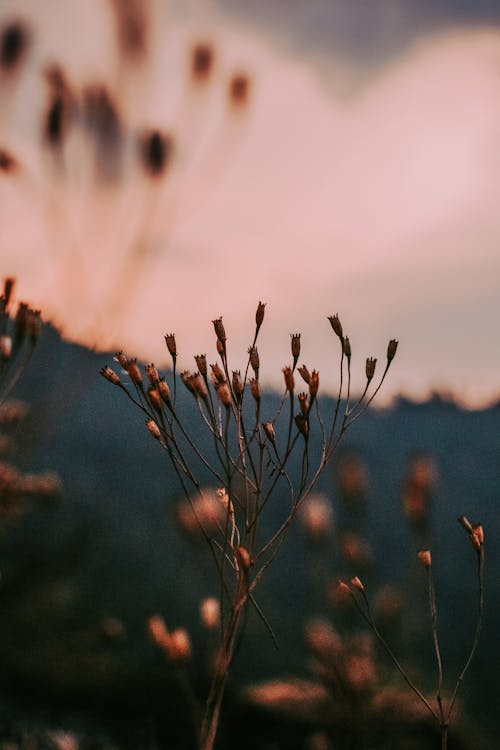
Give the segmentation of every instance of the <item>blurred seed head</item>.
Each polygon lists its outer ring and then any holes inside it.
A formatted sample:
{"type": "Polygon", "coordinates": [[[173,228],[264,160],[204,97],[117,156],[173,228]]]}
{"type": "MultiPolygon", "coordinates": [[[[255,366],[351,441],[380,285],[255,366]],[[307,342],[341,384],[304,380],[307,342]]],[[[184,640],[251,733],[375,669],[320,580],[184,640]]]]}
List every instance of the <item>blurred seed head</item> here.
{"type": "Polygon", "coordinates": [[[124,58],[133,62],[138,62],[147,54],[149,43],[149,27],[150,23],[149,12],[149,0],[110,0],[112,10],[114,15],[116,35],[119,50],[124,58]]]}
{"type": "Polygon", "coordinates": [[[203,83],[207,82],[211,75],[214,65],[215,55],[213,47],[210,43],[204,42],[198,42],[193,48],[191,52],[191,79],[197,83],[203,83]]]}
{"type": "Polygon", "coordinates": [[[6,73],[10,73],[14,70],[19,67],[27,51],[29,45],[31,33],[27,25],[22,20],[12,20],[5,25],[0,31],[0,69],[6,73]]]}
{"type": "Polygon", "coordinates": [[[157,178],[163,175],[168,169],[172,160],[174,149],[173,140],[171,136],[158,130],[151,130],[141,135],[139,139],[139,153],[140,161],[145,172],[153,178],[157,178]]]}
{"type": "Polygon", "coordinates": [[[299,518],[302,526],[305,532],[311,541],[321,541],[331,537],[333,530],[333,514],[331,504],[329,500],[326,496],[319,494],[312,494],[305,499],[300,510],[299,518]]]}

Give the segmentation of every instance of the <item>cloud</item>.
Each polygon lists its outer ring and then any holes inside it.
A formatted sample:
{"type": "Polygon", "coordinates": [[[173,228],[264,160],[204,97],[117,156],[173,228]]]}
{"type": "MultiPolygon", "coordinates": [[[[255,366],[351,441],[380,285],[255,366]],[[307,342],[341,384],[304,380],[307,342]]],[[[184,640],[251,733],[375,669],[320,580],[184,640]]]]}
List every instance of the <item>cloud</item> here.
{"type": "MultiPolygon", "coordinates": [[[[478,326],[491,331],[500,311],[496,286],[500,224],[495,198],[499,190],[500,103],[497,94],[500,65],[500,33],[489,30],[457,30],[425,38],[349,97],[332,94],[311,66],[276,51],[271,45],[218,19],[216,25],[193,28],[183,22],[172,36],[177,43],[155,59],[151,88],[155,97],[140,110],[148,119],[170,123],[185,145],[186,160],[150,215],[150,244],[157,249],[125,296],[130,312],[108,310],[101,304],[108,282],[116,280],[117,258],[137,226],[135,214],[150,198],[144,183],[135,181],[122,203],[104,191],[86,195],[85,224],[78,232],[83,264],[95,283],[85,290],[64,246],[66,295],[46,294],[51,274],[53,291],[62,278],[54,275],[52,235],[61,231],[60,221],[46,222],[46,208],[30,216],[31,207],[11,195],[10,236],[3,259],[17,271],[26,297],[32,295],[69,335],[103,346],[118,344],[148,359],[163,359],[162,334],[175,329],[184,355],[212,347],[211,319],[224,314],[232,348],[243,356],[251,337],[254,308],[259,299],[269,302],[261,350],[275,376],[269,383],[281,382],[281,368],[289,359],[289,332],[302,331],[304,361],[321,370],[322,384],[335,386],[336,357],[325,316],[339,311],[352,340],[361,383],[365,354],[384,357],[386,340],[396,335],[403,343],[387,393],[401,388],[421,397],[432,386],[454,388],[474,403],[494,396],[500,355],[493,351],[487,335],[477,336],[478,326]],[[187,43],[201,36],[215,40],[219,52],[219,90],[229,71],[242,68],[252,76],[251,105],[247,113],[232,118],[223,112],[222,100],[173,104],[168,81],[178,80],[187,43]],[[35,242],[39,259],[30,270],[35,242]],[[463,353],[475,341],[474,358],[463,353]],[[190,159],[189,149],[201,155],[190,159]]],[[[331,73],[332,61],[326,61],[323,74],[331,73]]]]}

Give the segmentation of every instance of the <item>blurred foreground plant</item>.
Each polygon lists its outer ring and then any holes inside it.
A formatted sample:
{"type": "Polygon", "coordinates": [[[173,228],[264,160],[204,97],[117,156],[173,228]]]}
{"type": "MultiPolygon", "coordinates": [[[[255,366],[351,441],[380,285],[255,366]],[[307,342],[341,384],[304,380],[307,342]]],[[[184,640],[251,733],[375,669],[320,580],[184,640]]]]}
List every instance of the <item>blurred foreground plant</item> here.
{"type": "Polygon", "coordinates": [[[14,316],[11,315],[12,297],[15,283],[13,278],[6,278],[4,282],[4,290],[0,300],[0,405],[4,402],[15,385],[30,359],[39,336],[41,323],[39,310],[35,310],[25,303],[20,303],[14,316]]]}
{"type": "MultiPolygon", "coordinates": [[[[216,619],[220,636],[215,656],[210,688],[199,732],[199,748],[210,750],[214,746],[224,692],[237,641],[243,629],[245,612],[249,606],[254,608],[272,635],[272,630],[256,599],[257,585],[283,544],[292,521],[335,451],[346,431],[369,406],[382,384],[397,350],[397,340],[389,342],[384,370],[376,386],[372,386],[377,360],[368,357],[365,367],[366,382],[362,393],[356,400],[351,396],[351,346],[337,315],[331,316],[329,322],[340,344],[338,397],[319,406],[319,372],[304,365],[298,367],[301,346],[299,333],[291,335],[291,363],[283,367],[284,393],[275,414],[268,414],[262,400],[257,343],[265,312],[265,304],[259,303],[256,312],[254,333],[243,373],[229,364],[226,333],[221,317],[213,321],[218,360],[208,366],[206,354],[195,356],[197,371],[177,371],[177,347],[174,334],[164,336],[173,367],[170,385],[153,364],[146,365],[143,375],[136,361],[119,352],[115,357],[128,377],[126,382],[110,367],[102,368],[102,375],[126,394],[145,416],[147,429],[167,453],[198,527],[211,551],[220,586],[216,619]],[[193,397],[199,420],[195,430],[190,426],[177,395],[179,380],[193,397]],[[273,529],[268,523],[263,529],[262,520],[273,499],[279,492],[287,494],[288,501],[273,529]],[[201,475],[208,471],[219,488],[209,503],[202,486],[201,475]],[[297,372],[304,384],[304,391],[297,388],[295,380],[297,372]],[[310,448],[319,444],[319,451],[310,448]]],[[[169,633],[161,618],[155,617],[150,620],[150,634],[170,660],[179,664],[188,659],[190,648],[187,633],[181,629],[169,633]]]]}
{"type": "Polygon", "coordinates": [[[429,605],[433,642],[438,675],[435,706],[425,697],[409,676],[380,632],[374,618],[364,584],[357,576],[351,579],[350,584],[339,582],[339,589],[352,598],[357,609],[389,656],[407,684],[439,724],[441,735],[441,749],[445,750],[448,746],[448,735],[450,723],[459,690],[472,661],[478,645],[483,622],[484,596],[484,532],[481,524],[472,525],[463,514],[457,519],[468,535],[476,555],[478,590],[477,619],[472,645],[463,667],[456,681],[447,705],[445,705],[443,693],[443,668],[437,623],[437,612],[431,554],[430,550],[421,550],[416,554],[427,574],[429,605]]]}

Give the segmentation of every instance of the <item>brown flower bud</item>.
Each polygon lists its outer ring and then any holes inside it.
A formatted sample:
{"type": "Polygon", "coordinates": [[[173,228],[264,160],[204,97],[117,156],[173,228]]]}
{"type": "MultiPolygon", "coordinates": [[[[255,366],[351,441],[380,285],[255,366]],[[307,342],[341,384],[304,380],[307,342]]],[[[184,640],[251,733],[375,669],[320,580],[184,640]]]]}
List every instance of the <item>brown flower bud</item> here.
{"type": "Polygon", "coordinates": [[[147,428],[152,436],[156,439],[159,440],[161,437],[161,433],[159,428],[157,424],[154,420],[150,418],[150,419],[146,420],[146,424],[147,428]]]}
{"type": "Polygon", "coordinates": [[[223,405],[227,408],[229,408],[231,404],[231,392],[228,384],[226,382],[218,384],[217,393],[219,399],[223,405]]]}
{"type": "Polygon", "coordinates": [[[222,317],[219,318],[212,321],[217,338],[221,342],[224,346],[227,338],[222,320],[222,317]]]}
{"type": "Polygon", "coordinates": [[[181,380],[187,389],[194,395],[196,394],[190,371],[186,370],[181,372],[180,376],[181,380]]]}
{"type": "Polygon", "coordinates": [[[259,331],[264,319],[265,307],[265,303],[263,303],[259,301],[257,308],[255,317],[256,325],[256,334],[259,331]]]}
{"type": "Polygon", "coordinates": [[[371,381],[374,376],[376,367],[377,359],[371,357],[366,359],[366,376],[368,381],[371,381]]]}
{"type": "Polygon", "coordinates": [[[169,352],[175,363],[177,356],[177,351],[175,335],[171,333],[164,336],[166,345],[169,352]]]}
{"type": "Polygon", "coordinates": [[[316,397],[318,392],[319,386],[319,371],[313,370],[310,376],[309,387],[309,391],[312,401],[316,397]]]}
{"type": "Polygon", "coordinates": [[[417,552],[417,556],[420,561],[425,568],[430,568],[431,566],[432,561],[431,556],[431,552],[428,550],[421,550],[417,552]]]}
{"type": "Polygon", "coordinates": [[[295,422],[297,427],[299,431],[307,441],[309,433],[309,422],[307,416],[301,413],[294,416],[295,422]]]}
{"type": "Polygon", "coordinates": [[[113,384],[117,385],[121,383],[119,376],[109,367],[105,365],[100,371],[101,375],[107,380],[113,384]]]}
{"type": "Polygon", "coordinates": [[[194,373],[191,377],[191,381],[195,391],[196,395],[204,399],[208,397],[208,391],[205,383],[203,379],[199,373],[194,373]]]}
{"type": "Polygon", "coordinates": [[[158,411],[162,411],[163,403],[159,391],[155,388],[150,388],[148,391],[148,397],[150,402],[154,409],[158,411]]]}
{"type": "Polygon", "coordinates": [[[2,335],[0,338],[0,356],[5,360],[9,359],[11,355],[12,351],[12,340],[11,336],[7,335],[2,335]]]}
{"type": "Polygon", "coordinates": [[[220,384],[224,383],[226,379],[225,380],[225,375],[223,371],[217,363],[210,365],[212,372],[213,380],[215,388],[220,384]]]}
{"type": "Polygon", "coordinates": [[[248,349],[248,352],[251,366],[257,378],[259,373],[260,361],[258,352],[257,347],[253,346],[248,349]]]}
{"type": "Polygon", "coordinates": [[[291,393],[294,389],[294,380],[292,368],[289,366],[285,366],[282,371],[284,376],[286,390],[291,393]]]}
{"type": "Polygon", "coordinates": [[[210,597],[203,600],[200,605],[200,611],[201,621],[204,627],[208,630],[214,630],[220,625],[220,605],[219,600],[213,597],[210,597]]]}
{"type": "Polygon", "coordinates": [[[136,359],[130,359],[128,365],[128,369],[127,369],[129,376],[133,383],[137,385],[142,384],[142,376],[139,368],[137,364],[136,359]]]}
{"type": "Polygon", "coordinates": [[[145,372],[147,377],[149,381],[152,386],[156,386],[160,379],[158,371],[154,364],[150,363],[145,366],[145,372]]]}
{"type": "Polygon", "coordinates": [[[306,383],[308,384],[310,383],[311,375],[308,369],[305,365],[302,365],[302,366],[298,368],[298,371],[301,376],[306,383]]]}
{"type": "Polygon", "coordinates": [[[261,398],[260,386],[259,382],[256,378],[252,378],[249,382],[250,388],[252,395],[256,402],[259,402],[261,398]]]}
{"type": "Polygon", "coordinates": [[[299,405],[301,412],[303,415],[307,415],[309,411],[310,408],[309,401],[308,397],[306,393],[299,393],[298,395],[299,405]]]}
{"type": "Polygon", "coordinates": [[[328,319],[334,332],[339,338],[341,341],[343,338],[343,331],[341,323],[339,319],[338,314],[328,317],[328,319]]]}
{"type": "Polygon", "coordinates": [[[356,576],[351,579],[351,585],[355,588],[361,592],[364,592],[364,586],[362,582],[358,576],[356,576]]]}
{"type": "Polygon", "coordinates": [[[394,339],[391,339],[388,344],[387,353],[387,360],[389,364],[394,358],[395,357],[398,346],[398,341],[394,339]]]}
{"type": "Polygon", "coordinates": [[[350,341],[348,337],[343,338],[343,352],[345,357],[349,360],[351,359],[351,348],[350,341]]]}
{"type": "Polygon", "coordinates": [[[170,398],[170,391],[169,387],[164,378],[161,378],[157,386],[159,392],[162,399],[165,403],[170,404],[171,399],[170,398]]]}
{"type": "Polygon", "coordinates": [[[126,371],[128,370],[129,360],[127,356],[125,355],[123,351],[118,351],[115,355],[114,359],[119,363],[122,368],[126,371]]]}
{"type": "Polygon", "coordinates": [[[295,369],[298,359],[300,355],[301,345],[300,339],[301,335],[300,333],[296,334],[291,334],[291,351],[293,359],[293,369],[295,369]]]}
{"type": "Polygon", "coordinates": [[[206,356],[207,355],[204,354],[200,355],[195,355],[195,359],[197,367],[200,373],[203,377],[206,377],[207,373],[207,363],[206,356]]]}
{"type": "Polygon", "coordinates": [[[265,433],[268,439],[273,443],[275,442],[275,430],[273,425],[272,422],[267,422],[262,425],[265,433]]]}
{"type": "Polygon", "coordinates": [[[240,401],[243,393],[244,387],[241,377],[241,374],[239,370],[232,371],[232,383],[233,391],[238,401],[240,401]]]}
{"type": "Polygon", "coordinates": [[[245,547],[240,545],[241,546],[236,547],[234,551],[237,562],[240,569],[244,571],[248,571],[252,563],[250,555],[248,551],[245,547]]]}

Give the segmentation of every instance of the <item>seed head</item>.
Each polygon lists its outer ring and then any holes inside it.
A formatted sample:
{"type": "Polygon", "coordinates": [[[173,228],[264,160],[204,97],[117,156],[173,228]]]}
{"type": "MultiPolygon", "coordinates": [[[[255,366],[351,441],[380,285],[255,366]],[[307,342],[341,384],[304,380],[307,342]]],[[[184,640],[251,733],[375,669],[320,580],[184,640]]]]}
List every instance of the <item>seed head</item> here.
{"type": "Polygon", "coordinates": [[[362,582],[358,576],[356,576],[352,578],[350,582],[352,586],[361,592],[364,592],[364,586],[362,582]]]}
{"type": "Polygon", "coordinates": [[[171,333],[165,335],[165,342],[168,350],[171,356],[175,363],[177,356],[177,351],[175,335],[171,333]]]}
{"type": "Polygon", "coordinates": [[[264,431],[268,439],[273,443],[275,442],[275,430],[273,425],[272,422],[266,422],[262,424],[264,431]]]}
{"type": "Polygon", "coordinates": [[[300,339],[301,335],[299,332],[295,334],[291,334],[291,351],[293,359],[293,369],[295,369],[298,359],[300,355],[301,345],[300,339]]]}
{"type": "Polygon", "coordinates": [[[344,337],[343,342],[343,352],[346,358],[350,361],[351,357],[351,348],[350,341],[348,337],[344,337]]]}
{"type": "Polygon", "coordinates": [[[259,382],[256,378],[252,378],[249,382],[250,388],[252,395],[256,402],[260,402],[261,397],[260,386],[259,382]]]}
{"type": "Polygon", "coordinates": [[[234,106],[242,107],[247,103],[249,94],[249,81],[248,76],[242,73],[234,74],[229,83],[229,95],[230,103],[234,106]]]}
{"type": "Polygon", "coordinates": [[[146,424],[147,428],[152,436],[156,439],[159,440],[161,437],[161,433],[159,428],[157,424],[152,418],[146,420],[146,424]]]}
{"type": "Polygon", "coordinates": [[[157,411],[161,412],[163,407],[163,403],[159,391],[155,388],[150,388],[148,391],[148,397],[151,404],[157,411]]]}
{"type": "Polygon", "coordinates": [[[295,422],[298,429],[305,439],[307,441],[309,433],[309,422],[307,416],[301,413],[295,415],[295,422]]]}
{"type": "Polygon", "coordinates": [[[212,47],[210,44],[202,42],[195,45],[192,51],[191,64],[191,73],[193,80],[199,83],[203,83],[207,81],[213,68],[214,58],[214,52],[212,47]]]}
{"type": "MultiPolygon", "coordinates": [[[[101,375],[107,380],[113,384],[118,385],[121,383],[119,376],[108,366],[104,366],[100,371],[101,375]]],[[[1,337],[4,338],[10,338],[8,337],[1,337]]]]}
{"type": "Polygon", "coordinates": [[[233,391],[238,401],[240,401],[244,390],[244,385],[241,378],[241,374],[239,370],[232,371],[232,383],[233,391]]]}
{"type": "Polygon", "coordinates": [[[302,365],[302,366],[298,368],[298,371],[301,376],[306,383],[308,384],[310,383],[311,375],[308,369],[305,365],[302,365]]]}
{"type": "Polygon", "coordinates": [[[258,378],[259,371],[260,365],[260,361],[258,352],[257,347],[251,346],[248,350],[250,364],[255,374],[255,377],[258,378]]]}
{"type": "Polygon", "coordinates": [[[231,404],[231,392],[228,384],[226,382],[218,384],[217,393],[219,399],[223,405],[227,408],[229,408],[231,404]]]}
{"type": "Polygon", "coordinates": [[[207,373],[207,363],[206,356],[207,355],[204,354],[200,355],[195,355],[195,359],[197,367],[200,373],[203,377],[206,377],[207,373]]]}
{"type": "Polygon", "coordinates": [[[255,317],[256,325],[256,334],[258,333],[262,324],[264,319],[265,309],[265,303],[259,302],[257,308],[255,317]]]}
{"type": "Polygon", "coordinates": [[[310,407],[309,402],[308,395],[305,393],[299,393],[298,396],[299,404],[301,413],[306,416],[309,412],[310,407]]]}
{"type": "Polygon", "coordinates": [[[130,378],[134,384],[139,385],[142,383],[142,376],[139,367],[138,367],[136,359],[131,359],[128,364],[128,373],[130,378]]]}
{"type": "Polygon", "coordinates": [[[147,377],[149,381],[152,386],[156,386],[160,379],[158,371],[154,364],[150,363],[145,366],[145,372],[147,377]]]}
{"type": "Polygon", "coordinates": [[[212,370],[212,374],[214,385],[217,389],[217,386],[225,382],[226,382],[225,374],[218,364],[219,363],[215,363],[210,365],[212,370]]]}
{"type": "Polygon", "coordinates": [[[388,344],[387,353],[387,360],[389,364],[394,358],[396,354],[398,346],[398,341],[395,339],[391,339],[388,344]]]}
{"type": "Polygon", "coordinates": [[[198,371],[191,376],[192,382],[196,395],[204,399],[208,397],[208,391],[205,382],[198,371]]]}
{"type": "Polygon", "coordinates": [[[431,552],[428,550],[421,550],[417,552],[417,556],[420,561],[425,568],[427,569],[431,567],[432,560],[431,556],[431,552]]]}
{"type": "Polygon", "coordinates": [[[327,317],[330,323],[333,330],[340,340],[342,341],[343,337],[343,331],[341,323],[339,319],[338,314],[327,317]]]}
{"type": "Polygon", "coordinates": [[[318,392],[319,386],[319,371],[313,370],[310,376],[309,387],[309,391],[312,401],[316,397],[318,392]]]}
{"type": "Polygon", "coordinates": [[[371,357],[366,359],[366,375],[368,382],[370,382],[374,376],[376,367],[377,359],[371,357]]]}
{"type": "Polygon", "coordinates": [[[223,323],[222,321],[222,317],[219,318],[212,321],[214,328],[218,340],[225,348],[225,343],[227,339],[223,323]]]}
{"type": "Polygon", "coordinates": [[[191,394],[196,395],[194,386],[191,373],[187,369],[180,374],[181,380],[186,387],[190,392],[191,394]]]}
{"type": "Polygon", "coordinates": [[[161,378],[157,386],[159,392],[162,399],[165,403],[170,405],[170,391],[169,387],[164,378],[161,378]]]}
{"type": "Polygon", "coordinates": [[[294,388],[294,382],[293,371],[290,366],[285,366],[282,371],[284,376],[286,390],[291,393],[293,392],[294,388]]]}
{"type": "Polygon", "coordinates": [[[124,351],[120,351],[115,354],[115,355],[114,359],[119,363],[123,370],[127,371],[128,370],[129,360],[127,356],[122,352],[124,351]]]}
{"type": "Polygon", "coordinates": [[[200,606],[200,611],[201,621],[204,627],[208,630],[215,630],[218,626],[220,622],[220,605],[219,600],[213,597],[202,599],[200,606]]]}

